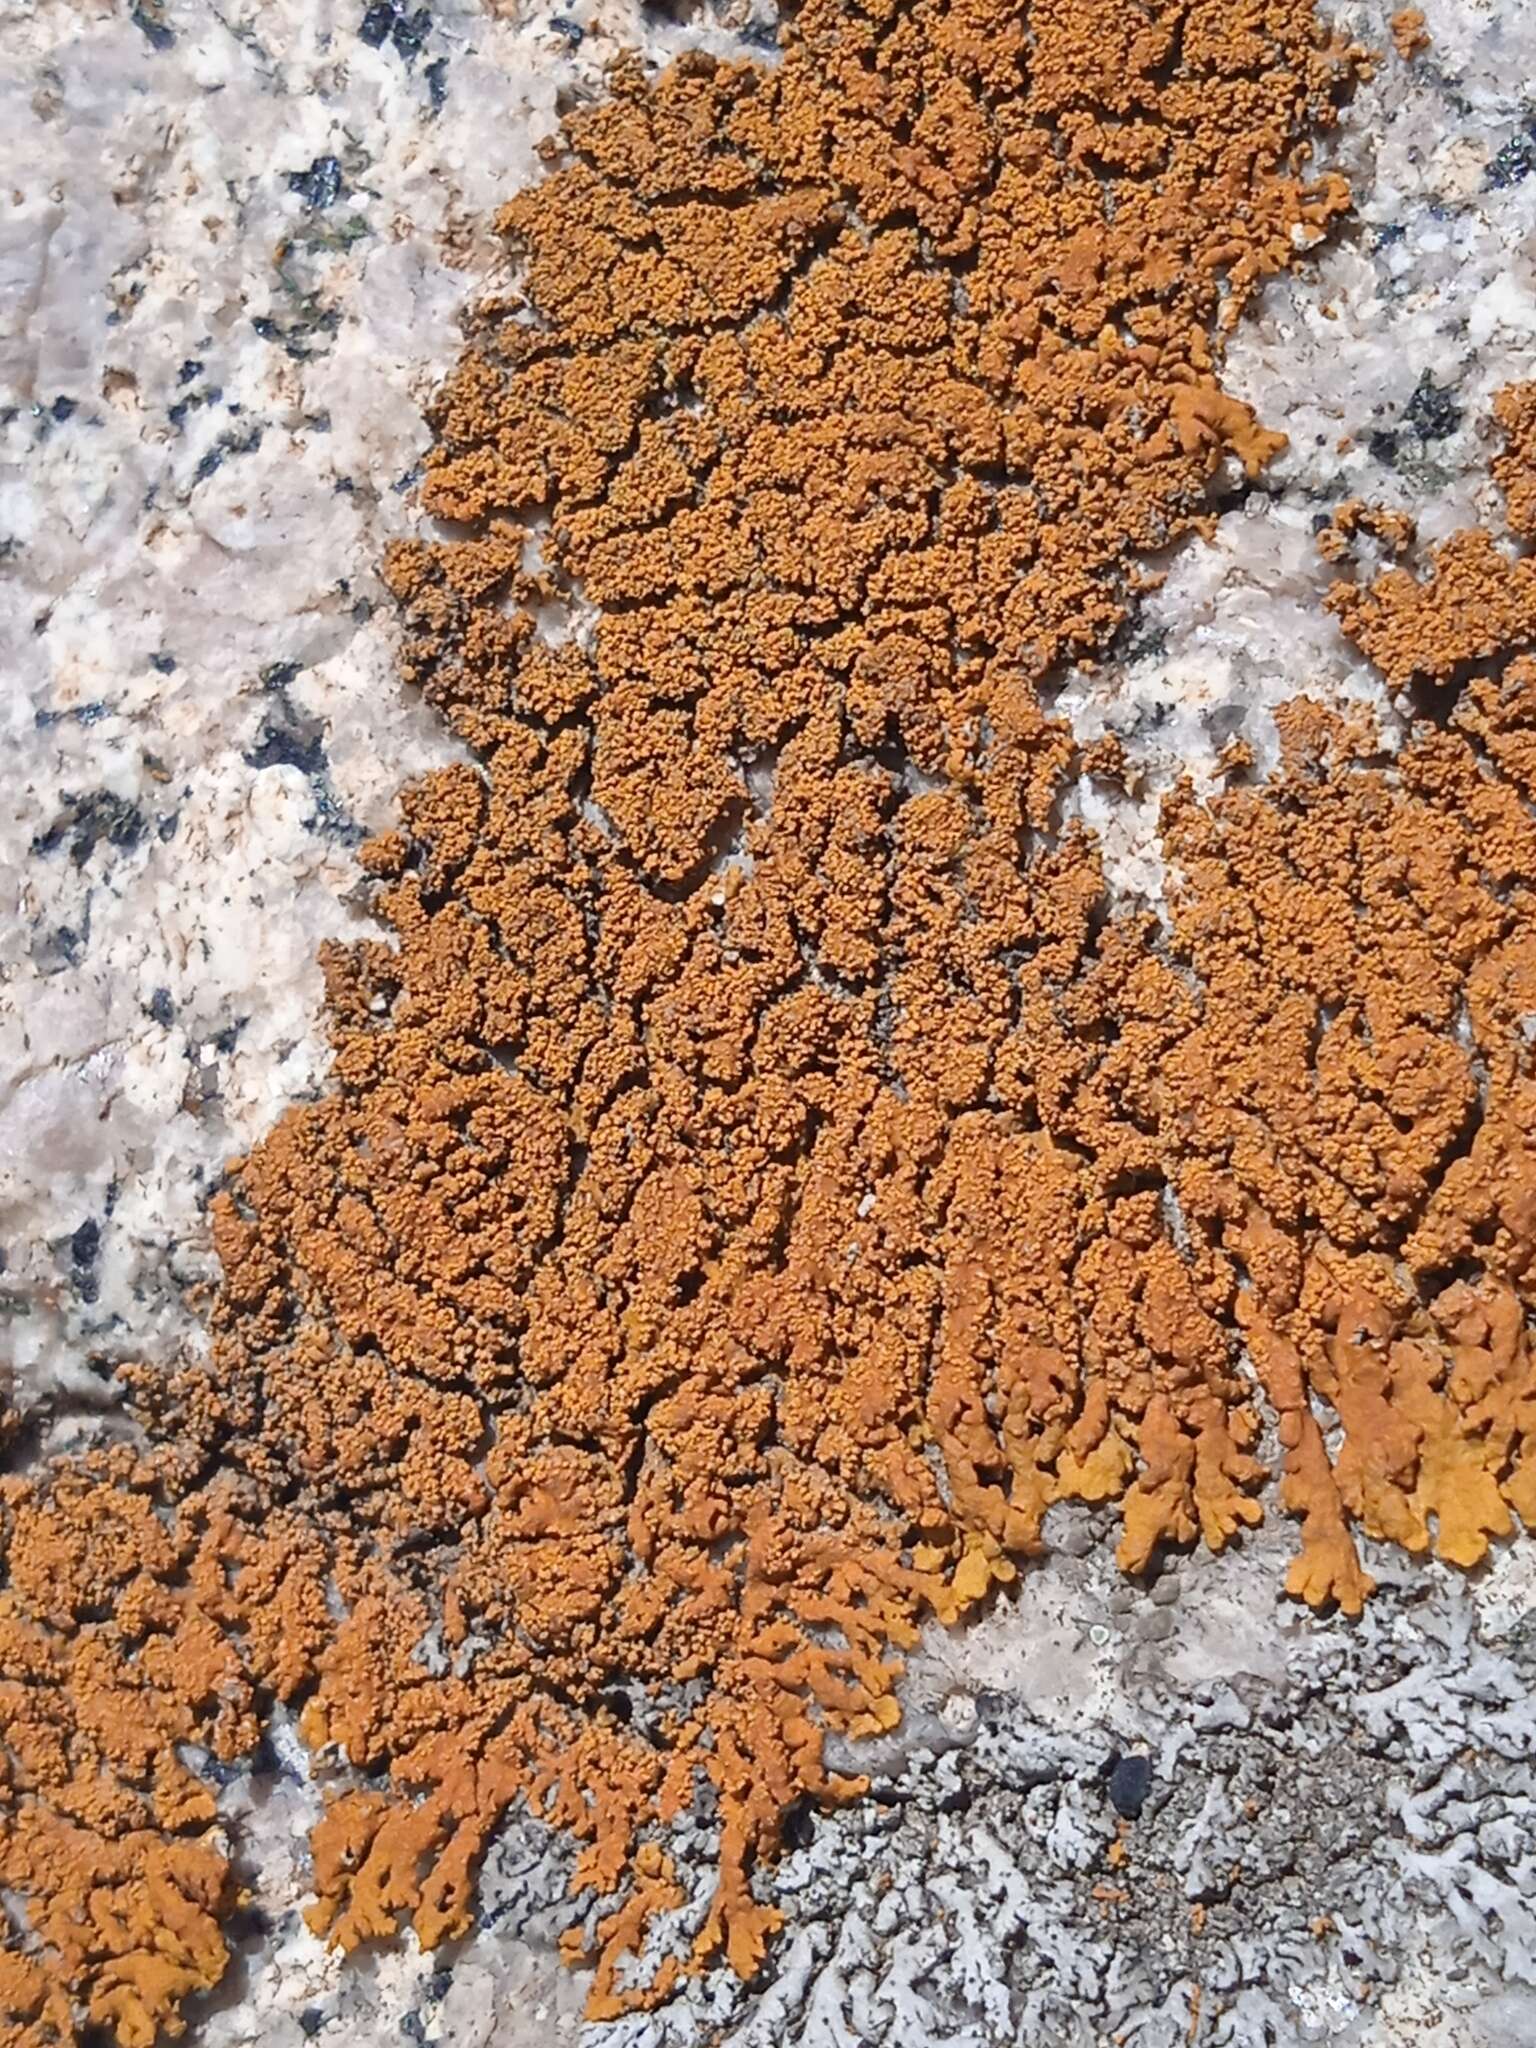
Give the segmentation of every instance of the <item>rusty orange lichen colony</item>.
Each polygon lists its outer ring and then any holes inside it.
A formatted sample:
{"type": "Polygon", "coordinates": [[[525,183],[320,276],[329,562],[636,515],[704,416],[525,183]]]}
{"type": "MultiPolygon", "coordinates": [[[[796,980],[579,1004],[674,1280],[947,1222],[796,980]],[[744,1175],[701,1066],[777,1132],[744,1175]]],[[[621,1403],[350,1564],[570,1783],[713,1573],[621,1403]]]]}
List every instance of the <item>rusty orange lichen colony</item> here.
{"type": "MultiPolygon", "coordinates": [[[[176,1749],[247,1754],[272,1700],[288,1702],[336,1794],[315,1834],[313,1927],[348,1947],[411,1922],[427,1944],[469,1927],[478,1857],[517,1800],[581,1840],[597,2017],[654,2000],[717,1953],[751,1973],[777,1920],[760,1878],[793,1802],[858,1791],[824,1766],[823,1737],[893,1726],[900,1655],[925,1613],[956,1620],[1037,1545],[1053,1501],[1119,1501],[1128,1571],[1166,1540],[1220,1543],[1259,1517],[1267,1410],[1301,1539],[1291,1590],[1356,1611],[1369,1589],[1355,1530],[1469,1563],[1536,1505],[1536,1397],[1525,1325],[1536,1245],[1531,1018],[1536,1015],[1536,607],[1528,571],[1478,533],[1333,595],[1342,625],[1390,679],[1433,690],[1443,711],[1389,759],[1374,732],[1300,698],[1281,714],[1282,774],[1169,800],[1170,926],[1110,909],[1094,840],[1061,809],[1080,772],[1116,773],[1113,747],[1085,757],[1037,692],[1058,663],[1100,653],[1136,593],[1135,557],[1197,529],[1229,457],[1256,471],[1279,444],[1218,382],[1220,340],[1254,287],[1323,233],[1346,203],[1337,179],[1307,183],[1305,134],[1328,120],[1355,61],[1297,0],[812,3],[792,16],[776,67],[686,59],[654,83],[621,69],[609,101],[572,121],[568,163],[503,216],[526,257],[526,294],[484,304],[437,409],[426,504],[465,536],[393,552],[406,666],[473,755],[404,792],[401,825],[363,850],[389,937],[327,956],[335,1079],[240,1163],[214,1213],[225,1279],[208,1363],[135,1384],[150,1440],[6,1483],[0,1634],[0,1879],[27,1918],[0,1955],[0,2043],[67,2043],[85,2016],[144,2048],[223,1967],[232,1881],[209,1790],[176,1749]],[[718,1889],[689,1952],[639,1971],[632,1958],[657,1910],[681,1901],[665,1829],[709,1791],[720,1822],[718,1889]]],[[[1500,477],[1517,530],[1536,519],[1536,401],[1506,393],[1500,477]]],[[[1407,526],[1354,507],[1329,544],[1372,532],[1409,551],[1407,526]]]]}

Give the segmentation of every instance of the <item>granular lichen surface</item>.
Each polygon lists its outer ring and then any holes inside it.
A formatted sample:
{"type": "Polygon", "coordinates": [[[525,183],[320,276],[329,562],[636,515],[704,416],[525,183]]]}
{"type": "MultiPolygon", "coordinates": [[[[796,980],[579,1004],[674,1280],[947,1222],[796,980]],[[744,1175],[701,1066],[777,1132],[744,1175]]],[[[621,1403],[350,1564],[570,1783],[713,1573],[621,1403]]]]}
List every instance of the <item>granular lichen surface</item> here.
{"type": "MultiPolygon", "coordinates": [[[[504,210],[521,282],[482,303],[436,409],[424,504],[448,534],[391,552],[405,667],[467,752],[401,795],[401,824],[362,848],[384,936],[326,956],[334,1075],[231,1171],[213,1213],[224,1278],[206,1360],[134,1380],[148,1447],[100,1450],[4,1485],[0,1880],[26,1917],[0,1958],[0,2039],[43,2048],[94,2024],[145,2048],[224,1972],[235,1887],[205,1764],[248,1756],[281,1701],[334,1789],[313,1838],[312,1927],[346,1949],[412,1927],[429,1947],[470,1927],[479,1861],[506,1815],[522,1807],[579,1841],[595,2019],[658,2000],[716,1958],[751,1976],[778,1928],[770,1872],[796,1806],[858,1797],[823,1745],[896,1725],[902,1660],[926,1617],[962,1621],[1039,1546],[1054,1502],[1117,1502],[1128,1573],[1169,1543],[1221,1547],[1263,1515],[1270,1478],[1297,1531],[1292,1593],[1355,1614],[1371,1591],[1359,1534],[1469,1565],[1536,1510],[1536,1391],[1526,1326],[1535,1257],[1536,584],[1527,557],[1479,528],[1420,553],[1404,517],[1352,503],[1321,536],[1341,630],[1419,712],[1402,745],[1296,689],[1270,779],[1234,744],[1214,789],[1181,782],[1164,805],[1168,917],[1116,906],[1071,790],[1126,775],[1112,741],[1085,751],[1050,702],[1063,663],[1104,661],[1163,550],[1204,528],[1222,477],[1259,474],[1283,441],[1222,387],[1222,343],[1254,291],[1327,235],[1349,196],[1309,155],[1363,61],[1298,4],[814,5],[793,14],[773,65],[687,57],[657,79],[622,65],[549,177],[504,210]],[[660,1959],[636,1960],[655,1922],[683,1902],[668,1829],[703,1808],[719,1817],[719,1878],[702,1923],[660,1959]]],[[[1520,386],[1500,397],[1495,471],[1515,537],[1536,527],[1536,405],[1520,386]]]]}

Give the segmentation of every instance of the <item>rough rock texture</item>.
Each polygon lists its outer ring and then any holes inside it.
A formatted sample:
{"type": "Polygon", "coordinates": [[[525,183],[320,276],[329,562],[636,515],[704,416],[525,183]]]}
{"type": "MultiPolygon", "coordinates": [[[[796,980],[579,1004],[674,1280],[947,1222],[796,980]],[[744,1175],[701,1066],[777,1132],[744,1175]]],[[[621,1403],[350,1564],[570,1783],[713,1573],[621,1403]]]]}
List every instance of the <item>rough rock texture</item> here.
{"type": "MultiPolygon", "coordinates": [[[[103,25],[21,79],[15,123],[45,233],[15,238],[32,312],[13,359],[23,409],[6,430],[36,449],[17,489],[18,672],[39,684],[16,738],[37,769],[21,886],[31,894],[8,934],[34,986],[17,1023],[15,1287],[24,1447],[63,1436],[117,1357],[168,1356],[184,1325],[176,1285],[207,1265],[196,1184],[321,1070],[305,983],[316,934],[346,928],[332,891],[352,887],[349,823],[387,823],[386,790],[443,745],[386,678],[383,627],[356,615],[371,556],[408,513],[384,486],[391,440],[414,460],[426,437],[399,399],[350,397],[391,358],[416,373],[453,353],[428,163],[477,211],[516,180],[529,114],[491,151],[471,139],[520,54],[549,91],[539,32],[372,9],[321,49],[280,48],[281,15],[267,9],[243,39],[173,8],[103,25]],[[123,160],[119,192],[74,182],[92,105],[123,160]],[[243,124],[198,104],[224,68],[254,112],[243,124]],[[328,433],[360,437],[350,491],[327,469],[328,433]],[[349,125],[376,139],[377,193],[343,148],[349,125]],[[213,136],[258,168],[222,192],[213,136]],[[376,108],[419,104],[392,156],[376,108]],[[200,380],[217,345],[237,392],[232,404],[200,380]],[[393,206],[399,241],[370,249],[367,228],[393,206]],[[320,225],[354,193],[364,231],[320,225]],[[161,347],[190,318],[202,355],[161,347]],[[124,79],[157,86],[125,122],[124,79]],[[333,102],[290,96],[319,71],[333,102]],[[35,181],[56,148],[60,198],[35,181]],[[466,126],[449,126],[462,75],[466,126]]],[[[1262,1557],[1242,1554],[1231,1605],[1262,1604],[1248,1638],[1198,1650],[1204,1565],[1174,1575],[1180,1601],[1127,1591],[1139,1647],[1122,1658],[1129,1710],[1096,1683],[1053,1728],[1021,1658],[1086,1592],[1070,1564],[1043,1564],[976,1634],[931,1653],[954,1672],[946,1713],[905,1724],[949,1763],[890,1755],[889,1865],[870,1858],[871,1808],[815,1819],[775,1881],[788,1921],[776,1986],[760,2003],[717,1975],[649,2025],[660,2039],[700,2039],[718,2019],[804,2039],[1010,2039],[1026,2013],[1039,2038],[1188,2038],[1198,1982],[1197,2039],[1411,2038],[1412,1985],[1387,1993],[1375,2021],[1342,2004],[1430,1937],[1443,1964],[1525,1974],[1528,1790],[1519,1771],[1522,1601],[1473,1603],[1432,1569],[1380,1595],[1358,1632],[1269,1617],[1262,1557]],[[1161,1739],[1202,1692],[1254,1662],[1279,1698],[1284,1740],[1250,1704],[1206,1700],[1201,1761],[1169,1788],[1161,1739]],[[1302,1786],[1280,1843],[1243,1810],[1279,1773],[1302,1786]],[[1111,1761],[1156,1747],[1158,1760],[1119,1860],[1112,1815],[1136,1804],[1138,1773],[1111,1761]],[[1380,1758],[1355,1776],[1338,1836],[1337,1758],[1351,1740],[1380,1758]],[[1009,1680],[999,1707],[966,1674],[1001,1641],[1009,1680]],[[1165,1915],[1146,1963],[1155,1880],[1190,1902],[1187,1931],[1165,1915]],[[1233,1860],[1258,1874],[1225,1920],[1220,1866],[1233,1860]],[[872,1863],[891,1872],[877,1908],[850,1895],[872,1863]],[[1001,1865],[976,1854],[982,1822],[1003,1845],[1001,1865]]],[[[1103,834],[1121,895],[1168,896],[1151,796],[1245,735],[1266,769],[1278,751],[1263,709],[1307,686],[1368,699],[1402,723],[1330,625],[1309,528],[1346,497],[1397,495],[1431,542],[1468,515],[1477,431],[1530,319],[1528,139],[1487,82],[1523,76],[1513,30],[1429,18],[1431,44],[1356,100],[1342,144],[1368,221],[1402,235],[1353,234],[1230,350],[1228,382],[1293,444],[1207,550],[1189,549],[1134,624],[1126,661],[1068,681],[1057,700],[1083,741],[1117,730],[1132,760],[1131,793],[1086,780],[1074,801],[1103,834]]],[[[251,1942],[252,1994],[202,2018],[209,2039],[408,2034],[472,2040],[530,1970],[556,2014],[571,1989],[508,1941],[508,1926],[568,1927],[565,1852],[530,1826],[499,1844],[480,1898],[488,1928],[446,1975],[406,1958],[339,1978],[294,1924],[251,1942]]],[[[220,1793],[240,1858],[262,1865],[257,1910],[281,1916],[309,1882],[283,1845],[315,1807],[294,1742],[220,1793]]],[[[707,1828],[671,1848],[686,1933],[705,1911],[719,1845],[707,1828]]],[[[1381,617],[1344,614],[1391,669],[1408,590],[1389,583],[1381,617]]],[[[1514,1991],[1472,2018],[1466,2042],[1525,2038],[1514,1991]]],[[[1092,1667],[1118,1662],[1119,1622],[1103,1619],[1092,1667]]],[[[267,1567],[284,1531],[262,1528],[248,1563],[267,1567]]],[[[197,1973],[204,1944],[194,1925],[174,1966],[197,1973]]],[[[444,222],[449,256],[466,251],[464,223],[444,222]]]]}

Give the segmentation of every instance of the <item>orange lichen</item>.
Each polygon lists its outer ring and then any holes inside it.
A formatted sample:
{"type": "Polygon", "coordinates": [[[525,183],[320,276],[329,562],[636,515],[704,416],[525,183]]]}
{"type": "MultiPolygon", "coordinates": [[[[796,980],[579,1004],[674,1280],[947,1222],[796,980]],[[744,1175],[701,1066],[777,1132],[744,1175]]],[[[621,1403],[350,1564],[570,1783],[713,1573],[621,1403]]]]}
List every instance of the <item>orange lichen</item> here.
{"type": "Polygon", "coordinates": [[[1410,7],[1397,10],[1390,18],[1389,29],[1396,52],[1402,61],[1409,62],[1431,45],[1431,38],[1427,32],[1424,13],[1420,9],[1410,7]]]}
{"type": "Polygon", "coordinates": [[[166,1494],[182,1492],[171,1467],[119,1449],[60,1465],[44,1484],[0,1480],[0,1522],[7,1579],[0,1593],[0,1881],[25,1902],[29,1940],[0,1952],[0,2040],[24,2048],[74,2040],[77,1994],[91,2023],[109,2029],[124,2048],[148,2048],[160,2031],[179,2033],[182,2001],[221,1978],[228,1958],[220,1923],[236,1896],[210,1790],[182,1754],[189,1744],[228,1761],[248,1753],[261,1731],[259,1702],[291,1694],[329,1629],[316,1545],[310,1533],[234,1479],[217,1479],[166,1512],[166,1494]]]}
{"type": "Polygon", "coordinates": [[[1316,535],[1316,545],[1326,561],[1337,563],[1349,559],[1353,544],[1363,537],[1376,543],[1387,558],[1395,560],[1405,554],[1416,537],[1416,521],[1406,512],[1352,498],[1337,506],[1328,522],[1316,535]]]}
{"type": "MultiPolygon", "coordinates": [[[[392,551],[406,668],[474,756],[406,790],[401,825],[362,849],[389,938],[326,952],[335,1077],[233,1169],[213,1215],[224,1279],[208,1361],[133,1383],[156,1450],[64,1466],[8,1489],[0,1678],[8,1708],[0,1877],[27,1917],[5,1960],[7,2042],[67,2042],[84,2014],[133,2048],[221,1971],[230,1868],[193,1751],[246,1752],[270,1699],[291,1701],[330,1793],[313,1838],[312,1929],[346,1948],[411,1924],[429,1946],[469,1929],[480,1855],[517,1803],[575,1838],[597,2017],[652,2003],[717,1954],[749,1976],[780,1921],[760,1879],[795,1802],[856,1796],[823,1744],[895,1725],[900,1658],[925,1615],[958,1621],[1038,1547],[1053,1503],[1119,1501],[1127,1571],[1168,1541],[1222,1545],[1260,1518],[1267,1412],[1302,1544],[1290,1590],[1356,1611],[1369,1589],[1357,1532],[1468,1563],[1536,1504],[1536,1398],[1524,1313],[1536,1280],[1535,1009],[1536,618],[1528,565],[1476,532],[1332,596],[1343,626],[1394,683],[1433,679],[1444,711],[1388,759],[1372,725],[1301,698],[1282,710],[1279,777],[1166,804],[1171,922],[1111,912],[1093,838],[1060,817],[1078,775],[1125,776],[1124,749],[1080,749],[1036,689],[1065,658],[1102,651],[1139,585],[1133,555],[1199,529],[1224,463],[1257,470],[1281,443],[1219,386],[1219,339],[1250,293],[1341,211],[1338,181],[1303,182],[1306,146],[1355,62],[1296,0],[1109,7],[1101,0],[921,0],[902,12],[811,0],[786,28],[776,68],[688,57],[652,84],[631,64],[571,127],[571,161],[502,217],[526,258],[526,296],[488,302],[437,405],[426,504],[463,534],[392,551]],[[719,1823],[717,1890],[686,1953],[637,1964],[652,1923],[683,1902],[665,1831],[702,1801],[719,1823]]],[[[1501,402],[1511,518],[1529,523],[1532,416],[1518,394],[1501,402]]],[[[1354,507],[1330,549],[1372,536],[1407,561],[1410,528],[1354,507]]]]}
{"type": "Polygon", "coordinates": [[[1456,532],[1430,552],[1427,576],[1420,580],[1406,567],[1394,567],[1365,585],[1341,580],[1329,593],[1328,601],[1348,635],[1394,685],[1422,678],[1443,684],[1467,676],[1476,664],[1492,661],[1536,638],[1536,558],[1508,555],[1488,531],[1474,527],[1456,532]]]}
{"type": "Polygon", "coordinates": [[[1512,532],[1527,540],[1536,540],[1536,381],[1510,385],[1495,396],[1493,413],[1505,436],[1505,450],[1493,459],[1493,475],[1505,495],[1508,524],[1512,532]]]}
{"type": "Polygon", "coordinates": [[[1231,792],[1202,807],[1186,789],[1169,807],[1164,840],[1181,873],[1173,943],[1204,989],[1201,1022],[1169,1056],[1162,1082],[1183,1110],[1183,1158],[1173,1184],[1188,1228],[1216,1238],[1242,1277],[1233,1308],[1286,1445],[1286,1501],[1306,1517],[1292,1591],[1355,1608],[1367,1590],[1350,1527],[1468,1565],[1511,1526],[1509,1507],[1531,1497],[1526,1431],[1536,1420],[1521,1306],[1536,1275],[1536,1185],[1530,1179],[1531,1054],[1523,1023],[1536,999],[1536,940],[1528,882],[1536,849],[1529,776],[1536,733],[1536,666],[1527,657],[1468,687],[1447,731],[1422,728],[1387,767],[1370,736],[1303,698],[1280,714],[1287,769],[1280,789],[1231,792]],[[1343,1427],[1342,1445],[1330,1458],[1313,1411],[1321,1396],[1343,1427]],[[1475,1364],[1459,1334],[1469,1316],[1481,1335],[1475,1364]]]}

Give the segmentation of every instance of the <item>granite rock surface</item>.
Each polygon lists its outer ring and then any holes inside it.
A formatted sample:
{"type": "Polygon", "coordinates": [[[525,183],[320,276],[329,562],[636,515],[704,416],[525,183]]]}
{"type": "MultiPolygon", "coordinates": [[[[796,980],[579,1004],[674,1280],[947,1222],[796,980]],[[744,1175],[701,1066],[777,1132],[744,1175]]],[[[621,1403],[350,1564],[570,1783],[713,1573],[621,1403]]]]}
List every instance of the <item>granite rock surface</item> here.
{"type": "MultiPolygon", "coordinates": [[[[0,603],[7,758],[0,834],[0,1357],[24,1416],[21,1458],[120,1428],[113,1368],[195,1346],[213,1266],[202,1213],[225,1162],[325,1080],[317,943],[366,928],[355,844],[388,820],[399,783],[452,751],[431,716],[400,687],[377,563],[389,537],[414,530],[422,402],[458,351],[457,313],[500,260],[486,221],[619,47],[762,49],[767,16],[747,6],[364,0],[11,0],[0,59],[0,603]]],[[[452,1957],[400,1949],[340,1963],[304,1929],[305,1836],[318,1800],[285,1727],[220,1796],[251,1895],[234,1972],[195,2017],[199,2047],[390,2042],[700,2044],[1233,2044],[1513,2048],[1536,2039],[1536,1567],[1517,1547],[1475,1580],[1373,1558],[1382,1589],[1363,1623],[1321,1622],[1278,1601],[1262,1538],[1227,1558],[1176,1560],[1149,1586],[1121,1584],[1087,1516],[1057,1528],[1058,1549],[977,1627],[932,1637],[912,1667],[904,1728],[865,1761],[876,1796],[806,1827],[776,1880],[789,1923],[766,1985],[708,1977],[656,2016],[584,2030],[581,1980],[557,1966],[569,1854],[533,1822],[509,1828],[486,1871],[480,1931],[452,1957]],[[1132,1818],[1135,1895],[1104,1896],[1103,1849],[1132,1818]]],[[[1389,703],[1325,612],[1316,522],[1357,494],[1414,509],[1428,539],[1485,512],[1489,396],[1536,359],[1536,18],[1529,0],[1433,0],[1427,49],[1407,65],[1387,54],[1328,147],[1357,192],[1354,220],[1306,270],[1275,284],[1230,346],[1227,383],[1292,443],[1261,480],[1230,500],[1210,541],[1180,551],[1113,664],[1063,680],[1058,700],[1084,737],[1116,731],[1140,773],[1131,797],[1081,792],[1124,896],[1161,900],[1156,800],[1181,768],[1205,774],[1234,733],[1273,758],[1272,705],[1302,688],[1389,703]]],[[[1389,51],[1384,10],[1355,6],[1342,18],[1389,51]]],[[[696,1856],[701,1911],[711,1846],[701,1821],[696,1856]]]]}

